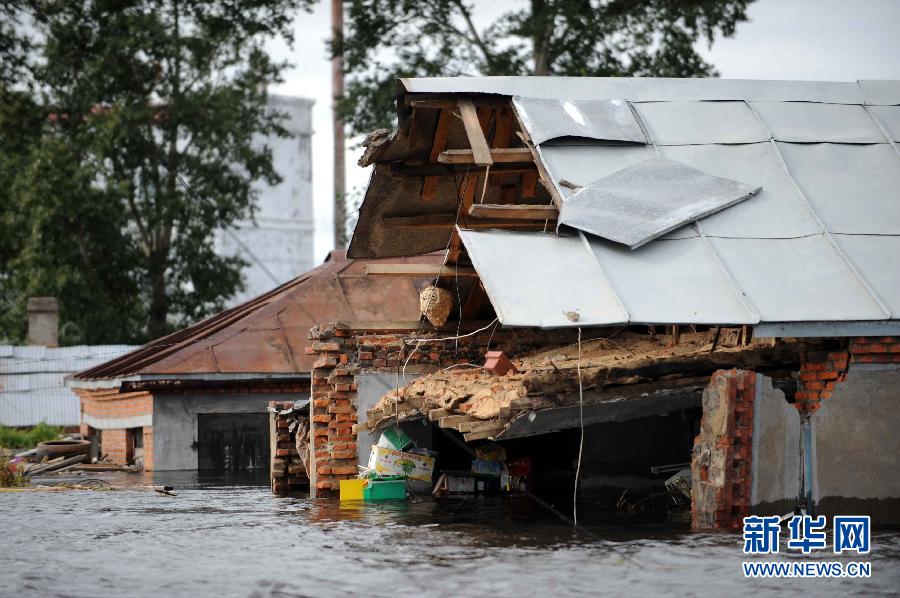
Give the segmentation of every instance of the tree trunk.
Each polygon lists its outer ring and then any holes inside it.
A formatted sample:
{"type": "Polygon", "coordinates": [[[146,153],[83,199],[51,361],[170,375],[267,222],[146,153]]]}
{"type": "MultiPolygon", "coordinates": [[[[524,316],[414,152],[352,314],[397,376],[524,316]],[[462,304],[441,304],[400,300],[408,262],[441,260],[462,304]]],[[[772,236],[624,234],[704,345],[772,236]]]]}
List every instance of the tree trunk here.
{"type": "Polygon", "coordinates": [[[165,277],[166,263],[166,255],[159,252],[150,255],[148,276],[150,285],[150,300],[148,324],[148,332],[152,340],[165,335],[169,332],[167,319],[168,311],[168,300],[165,277]]]}
{"type": "Polygon", "coordinates": [[[553,17],[544,0],[531,0],[532,30],[534,69],[533,75],[542,76],[550,75],[550,66],[547,48],[547,43],[552,32],[553,17]]]}

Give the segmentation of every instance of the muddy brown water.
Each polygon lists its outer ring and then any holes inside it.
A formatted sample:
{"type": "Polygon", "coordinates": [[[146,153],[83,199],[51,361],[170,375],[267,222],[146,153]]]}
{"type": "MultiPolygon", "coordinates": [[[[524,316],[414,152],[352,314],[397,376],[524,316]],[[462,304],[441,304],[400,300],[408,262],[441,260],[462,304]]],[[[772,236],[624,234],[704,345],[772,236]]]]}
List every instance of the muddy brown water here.
{"type": "MultiPolygon", "coordinates": [[[[900,587],[900,533],[875,530],[871,579],[810,580],[748,580],[742,577],[740,535],[691,533],[684,523],[650,519],[605,521],[590,518],[590,505],[581,506],[581,519],[594,537],[574,533],[570,527],[526,498],[422,500],[418,502],[346,505],[331,501],[273,497],[258,478],[206,478],[192,474],[156,474],[155,478],[123,475],[105,476],[116,484],[168,483],[176,487],[176,498],[136,489],[108,492],[0,493],[0,596],[437,596],[632,595],[895,595],[900,587]]],[[[838,557],[824,551],[811,557],[817,560],[861,560],[838,557]]],[[[802,555],[784,553],[770,560],[803,560],[802,555]]]]}

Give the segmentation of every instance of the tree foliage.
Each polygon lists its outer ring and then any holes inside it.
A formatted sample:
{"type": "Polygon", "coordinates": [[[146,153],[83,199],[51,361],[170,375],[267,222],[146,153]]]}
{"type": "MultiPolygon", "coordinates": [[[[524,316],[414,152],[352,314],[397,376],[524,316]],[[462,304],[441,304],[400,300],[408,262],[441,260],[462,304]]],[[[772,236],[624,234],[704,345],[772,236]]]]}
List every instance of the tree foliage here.
{"type": "MultiPolygon", "coordinates": [[[[259,137],[287,134],[280,124],[282,115],[267,109],[267,86],[277,81],[285,64],[272,60],[263,49],[267,40],[279,36],[291,41],[291,23],[303,0],[31,0],[16,8],[29,19],[35,45],[26,72],[1,87],[34,89],[27,97],[43,115],[26,146],[5,135],[0,144],[16,146],[13,181],[0,218],[19,223],[19,236],[7,249],[7,267],[0,274],[0,297],[18,318],[28,295],[51,294],[60,298],[62,322],[72,322],[71,342],[145,341],[215,312],[241,287],[241,259],[215,255],[214,230],[252,215],[257,193],[255,181],[278,182],[269,147],[259,147],[259,137]]],[[[7,320],[0,336],[20,335],[7,320]]],[[[16,42],[0,45],[18,51],[16,42]]]]}
{"type": "Polygon", "coordinates": [[[483,28],[476,27],[475,2],[461,0],[422,2],[414,0],[346,0],[347,24],[344,39],[333,45],[333,51],[343,51],[348,80],[342,111],[356,134],[364,134],[376,128],[393,126],[397,77],[500,75],[636,76],[682,77],[713,76],[717,73],[694,49],[699,40],[712,44],[717,36],[732,37],[737,24],[746,20],[746,8],[754,0],[528,0],[483,28]]]}

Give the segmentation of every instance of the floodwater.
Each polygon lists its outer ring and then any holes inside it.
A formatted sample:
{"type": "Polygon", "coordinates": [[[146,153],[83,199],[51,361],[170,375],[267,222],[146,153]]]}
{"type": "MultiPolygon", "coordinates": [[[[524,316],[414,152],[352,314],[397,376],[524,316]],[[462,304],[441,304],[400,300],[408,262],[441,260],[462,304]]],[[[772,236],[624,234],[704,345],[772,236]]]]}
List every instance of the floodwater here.
{"type": "MultiPolygon", "coordinates": [[[[895,595],[900,587],[900,533],[876,531],[873,536],[872,575],[869,579],[809,580],[748,580],[742,577],[740,535],[690,533],[683,524],[647,521],[585,522],[590,535],[573,533],[572,528],[526,498],[489,499],[461,498],[347,506],[333,501],[273,497],[267,488],[244,479],[205,480],[192,474],[169,475],[157,473],[155,479],[117,474],[106,478],[114,483],[154,483],[175,485],[177,497],[162,496],[146,489],[31,493],[0,493],[0,596],[327,596],[344,595],[395,596],[526,596],[554,594],[673,595],[895,595]]],[[[840,558],[823,551],[812,557],[818,560],[861,560],[840,558]]],[[[776,558],[800,561],[800,555],[783,554],[776,558]]]]}

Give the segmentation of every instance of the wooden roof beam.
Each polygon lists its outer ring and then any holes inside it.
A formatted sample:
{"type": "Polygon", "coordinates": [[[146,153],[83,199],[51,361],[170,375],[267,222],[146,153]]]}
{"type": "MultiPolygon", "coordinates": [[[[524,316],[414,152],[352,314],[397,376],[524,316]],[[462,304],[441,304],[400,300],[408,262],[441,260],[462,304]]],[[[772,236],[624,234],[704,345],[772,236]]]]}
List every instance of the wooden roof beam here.
{"type": "Polygon", "coordinates": [[[367,264],[366,269],[366,276],[402,276],[432,278],[440,277],[444,278],[461,277],[473,277],[477,276],[473,267],[451,266],[436,264],[410,264],[398,263],[396,264],[367,264]]]}
{"type": "Polygon", "coordinates": [[[469,208],[468,215],[472,217],[481,219],[486,218],[510,220],[532,220],[536,221],[555,220],[558,218],[558,208],[554,205],[543,206],[520,204],[474,204],[469,208]]]}
{"type": "MultiPolygon", "coordinates": [[[[383,217],[382,226],[387,229],[396,228],[434,228],[439,229],[450,228],[456,224],[455,214],[424,214],[426,215],[383,217]]],[[[503,229],[515,229],[520,228],[540,230],[543,222],[546,218],[541,218],[539,222],[535,220],[488,218],[481,218],[459,225],[464,228],[475,229],[486,229],[490,228],[503,229]]],[[[555,223],[555,217],[550,221],[555,223]]]]}
{"type": "MultiPolygon", "coordinates": [[[[493,148],[489,150],[492,161],[498,163],[533,163],[533,154],[529,148],[493,148]]],[[[445,150],[438,155],[437,162],[444,164],[476,164],[474,150],[464,149],[454,149],[452,150],[445,150]]]]}
{"type": "Polygon", "coordinates": [[[472,150],[475,165],[489,166],[493,164],[491,153],[474,104],[471,99],[459,99],[458,104],[461,119],[472,150]]]}

